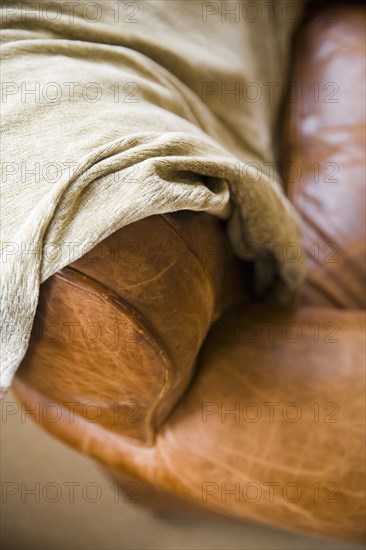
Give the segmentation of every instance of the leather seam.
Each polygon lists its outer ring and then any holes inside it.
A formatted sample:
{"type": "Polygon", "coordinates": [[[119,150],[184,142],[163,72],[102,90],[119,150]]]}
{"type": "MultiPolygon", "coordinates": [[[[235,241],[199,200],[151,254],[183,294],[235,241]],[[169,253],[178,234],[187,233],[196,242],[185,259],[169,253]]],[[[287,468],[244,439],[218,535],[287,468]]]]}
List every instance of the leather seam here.
{"type": "Polygon", "coordinates": [[[169,214],[163,214],[161,216],[166,224],[173,230],[185,247],[190,253],[192,257],[196,260],[196,263],[200,265],[201,270],[205,275],[205,276],[208,281],[211,292],[212,300],[212,316],[215,311],[215,302],[214,298],[216,293],[214,287],[213,282],[207,271],[202,264],[202,262],[197,255],[187,243],[178,229],[175,225],[173,221],[170,219],[169,214]]]}
{"type": "Polygon", "coordinates": [[[171,381],[170,371],[173,371],[173,365],[168,353],[163,345],[159,336],[156,332],[144,319],[139,311],[102,284],[92,278],[80,272],[74,268],[67,266],[55,274],[55,275],[83,292],[88,292],[100,300],[119,309],[137,325],[138,331],[145,341],[155,352],[164,365],[164,382],[155,400],[147,410],[144,424],[147,440],[147,444],[153,444],[155,440],[155,424],[157,411],[165,396],[168,392],[171,386],[171,381]],[[80,277],[80,285],[75,279],[75,277],[80,277]],[[95,289],[101,289],[102,294],[98,294],[95,289]],[[90,288],[83,288],[83,283],[90,286],[90,288]]]}

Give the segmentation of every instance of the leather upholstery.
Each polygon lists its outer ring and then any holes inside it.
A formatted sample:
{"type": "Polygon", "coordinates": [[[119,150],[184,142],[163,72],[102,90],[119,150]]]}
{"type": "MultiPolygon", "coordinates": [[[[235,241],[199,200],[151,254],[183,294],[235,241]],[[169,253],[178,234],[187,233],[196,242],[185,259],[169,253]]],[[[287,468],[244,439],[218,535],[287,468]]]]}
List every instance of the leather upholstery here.
{"type": "Polygon", "coordinates": [[[20,370],[20,376],[60,404],[69,403],[70,410],[121,434],[153,444],[155,432],[185,390],[194,370],[195,361],[208,330],[228,306],[246,300],[244,268],[234,256],[220,221],[206,214],[181,212],[176,214],[150,217],[119,230],[86,255],[48,280],[43,286],[29,348],[20,370]]]}
{"type": "MultiPolygon", "coordinates": [[[[69,413],[65,408],[63,419],[51,426],[42,415],[40,421],[57,436],[108,466],[140,479],[206,510],[296,530],[359,541],[365,537],[364,445],[365,421],[364,411],[365,357],[364,341],[365,321],[363,312],[336,311],[328,308],[303,308],[295,313],[271,311],[266,307],[253,306],[244,312],[242,308],[231,310],[221,319],[209,336],[199,360],[197,375],[186,394],[159,432],[154,447],[137,446],[116,434],[87,422],[76,416],[73,423],[68,422],[69,413]]],[[[19,397],[27,402],[32,410],[39,401],[42,410],[48,400],[18,381],[17,390],[19,397]]]]}
{"type": "Polygon", "coordinates": [[[347,308],[366,308],[365,279],[365,216],[365,152],[366,148],[365,107],[366,68],[365,63],[366,50],[365,37],[366,12],[362,6],[348,6],[323,12],[305,27],[298,38],[293,76],[293,99],[301,92],[301,100],[289,102],[283,171],[285,178],[289,183],[288,193],[300,214],[308,266],[308,275],[304,290],[304,303],[347,308]]]}
{"type": "Polygon", "coordinates": [[[364,204],[364,107],[362,91],[365,12],[359,7],[336,8],[306,25],[297,37],[293,77],[302,93],[299,100],[288,103],[284,131],[283,170],[288,183],[288,192],[300,215],[309,269],[301,307],[291,312],[248,303],[249,271],[234,260],[228,249],[223,223],[203,214],[183,214],[150,218],[118,232],[94,251],[45,283],[37,316],[38,327],[57,322],[102,321],[107,330],[116,321],[123,325],[124,335],[139,334],[138,338],[118,348],[110,334],[105,342],[85,342],[79,334],[72,345],[60,337],[51,342],[34,334],[31,347],[14,386],[19,398],[36,411],[53,401],[95,401],[104,411],[97,422],[84,417],[78,408],[71,423],[68,406],[61,407],[62,416],[53,423],[42,413],[37,420],[50,432],[119,473],[145,484],[153,498],[170,495],[194,508],[322,535],[360,541],[365,538],[365,399],[364,300],[363,288],[365,239],[363,222],[364,204]],[[137,404],[140,420],[131,424],[115,420],[113,402],[124,407],[129,400],[137,404]],[[216,318],[197,358],[204,332],[216,318]],[[124,271],[112,258],[123,257],[124,271]]]}

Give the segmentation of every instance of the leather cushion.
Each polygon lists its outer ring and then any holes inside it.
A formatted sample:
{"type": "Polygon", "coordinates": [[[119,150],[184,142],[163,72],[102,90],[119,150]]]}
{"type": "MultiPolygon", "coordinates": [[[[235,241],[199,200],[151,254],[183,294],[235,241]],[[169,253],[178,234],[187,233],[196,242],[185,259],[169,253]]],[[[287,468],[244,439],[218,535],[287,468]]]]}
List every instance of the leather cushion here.
{"type": "Polygon", "coordinates": [[[289,184],[288,193],[300,215],[309,271],[304,291],[304,304],[333,305],[346,308],[366,308],[366,298],[364,290],[365,266],[365,81],[365,35],[366,11],[360,6],[337,7],[321,13],[303,29],[297,40],[292,82],[285,140],[287,144],[283,173],[289,184]]]}
{"type": "Polygon", "coordinates": [[[226,514],[333,537],[362,539],[365,535],[365,386],[364,313],[316,308],[305,308],[294,313],[273,311],[255,306],[245,312],[228,312],[210,334],[200,359],[201,369],[189,393],[164,426],[157,441],[159,462],[175,493],[186,496],[205,507],[226,514]]]}
{"type": "MultiPolygon", "coordinates": [[[[231,311],[225,314],[208,337],[199,360],[199,368],[192,385],[159,432],[153,447],[139,446],[100,425],[93,424],[76,415],[71,425],[67,409],[57,423],[49,423],[43,414],[38,421],[55,435],[105,464],[209,510],[227,515],[321,535],[360,541],[365,535],[365,382],[364,313],[312,307],[304,308],[296,313],[271,311],[266,308],[254,307],[245,311],[231,311]]],[[[34,410],[38,402],[42,410],[50,400],[29,387],[18,376],[14,388],[18,397],[34,410]]]]}

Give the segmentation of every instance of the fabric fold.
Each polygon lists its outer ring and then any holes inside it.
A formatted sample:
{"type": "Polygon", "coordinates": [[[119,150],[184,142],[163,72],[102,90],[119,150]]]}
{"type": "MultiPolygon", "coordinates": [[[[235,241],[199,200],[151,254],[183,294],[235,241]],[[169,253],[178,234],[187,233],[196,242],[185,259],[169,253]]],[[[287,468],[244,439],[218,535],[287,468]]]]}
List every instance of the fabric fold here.
{"type": "MultiPolygon", "coordinates": [[[[90,22],[78,15],[67,26],[67,13],[61,14],[62,23],[22,18],[21,3],[12,3],[12,10],[5,6],[2,59],[2,167],[1,388],[9,387],[15,372],[26,352],[37,304],[40,284],[65,266],[75,261],[119,228],[148,216],[188,209],[206,212],[229,220],[229,232],[237,256],[254,263],[257,293],[271,295],[280,303],[290,303],[299,291],[304,275],[304,264],[296,215],[284,194],[276,171],[273,150],[273,128],[281,97],[272,102],[272,97],[255,102],[232,96],[235,89],[222,96],[222,83],[238,82],[242,87],[254,82],[263,90],[274,74],[283,75],[287,57],[283,49],[289,43],[294,23],[286,21],[276,29],[269,13],[253,26],[228,20],[226,26],[215,18],[205,22],[197,2],[138,2],[140,18],[134,27],[124,21],[114,22],[109,1],[102,4],[100,21],[90,22]],[[211,49],[212,32],[221,42],[221,48],[211,49]],[[268,64],[268,51],[272,44],[272,64],[268,64]],[[262,47],[258,47],[258,32],[262,37],[262,47]]],[[[62,12],[65,2],[54,2],[62,12]]]]}

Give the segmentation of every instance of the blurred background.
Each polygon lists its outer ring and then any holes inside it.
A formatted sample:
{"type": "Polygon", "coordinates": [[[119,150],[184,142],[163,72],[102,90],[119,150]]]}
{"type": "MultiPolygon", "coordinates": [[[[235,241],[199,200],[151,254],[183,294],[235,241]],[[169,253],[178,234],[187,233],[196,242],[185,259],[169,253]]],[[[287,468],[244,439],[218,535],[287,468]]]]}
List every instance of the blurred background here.
{"type": "Polygon", "coordinates": [[[208,520],[183,517],[163,517],[141,508],[136,502],[126,502],[127,498],[117,492],[112,480],[107,477],[97,463],[68,447],[49,435],[14,406],[15,400],[10,391],[1,404],[1,436],[6,445],[1,444],[1,482],[2,486],[1,513],[1,550],[149,550],[216,550],[353,550],[361,547],[345,543],[283,532],[246,523],[217,519],[208,520]]]}

